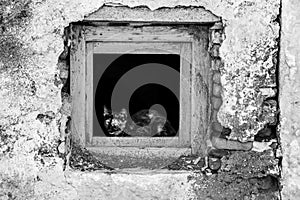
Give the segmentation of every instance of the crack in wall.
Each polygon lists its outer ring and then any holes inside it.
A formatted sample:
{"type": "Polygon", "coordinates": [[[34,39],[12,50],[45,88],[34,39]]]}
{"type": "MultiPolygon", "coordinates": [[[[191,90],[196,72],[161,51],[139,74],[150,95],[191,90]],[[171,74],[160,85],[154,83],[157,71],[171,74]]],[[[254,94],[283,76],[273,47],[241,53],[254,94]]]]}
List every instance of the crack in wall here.
{"type": "Polygon", "coordinates": [[[277,102],[277,108],[278,112],[277,116],[276,133],[278,144],[277,148],[275,151],[275,155],[277,159],[279,159],[278,163],[279,173],[279,177],[278,186],[279,190],[280,200],[282,199],[282,188],[283,186],[281,182],[282,178],[282,150],[280,134],[280,121],[281,116],[279,104],[280,104],[279,99],[280,89],[280,61],[281,61],[280,57],[281,47],[280,43],[282,38],[282,0],[280,0],[279,11],[279,12],[276,19],[273,21],[276,21],[279,25],[279,34],[277,40],[277,47],[278,49],[276,59],[277,57],[276,69],[276,73],[275,71],[276,77],[276,86],[277,92],[275,96],[275,98],[277,102]]]}

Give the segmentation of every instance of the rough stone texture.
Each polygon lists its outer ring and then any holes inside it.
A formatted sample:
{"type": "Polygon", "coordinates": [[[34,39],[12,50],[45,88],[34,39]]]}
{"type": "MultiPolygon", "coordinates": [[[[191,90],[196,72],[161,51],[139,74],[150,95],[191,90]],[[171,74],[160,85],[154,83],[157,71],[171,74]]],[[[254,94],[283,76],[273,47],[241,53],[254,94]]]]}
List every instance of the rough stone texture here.
{"type": "Polygon", "coordinates": [[[280,89],[279,87],[280,94],[279,98],[281,111],[281,138],[283,154],[282,169],[283,167],[283,189],[282,193],[283,199],[299,199],[300,195],[300,156],[299,152],[300,148],[300,122],[300,56],[300,15],[299,11],[300,7],[300,2],[298,1],[286,0],[288,1],[282,1],[282,25],[280,54],[280,89]]]}
{"type": "Polygon", "coordinates": [[[266,172],[267,173],[271,174],[279,170],[275,167],[277,162],[272,153],[273,152],[269,151],[264,153],[244,152],[236,152],[229,156],[222,157],[222,165],[219,172],[210,176],[196,175],[190,178],[194,180],[193,185],[198,200],[199,199],[242,199],[265,200],[274,200],[279,198],[279,194],[277,190],[278,186],[278,182],[270,177],[265,177],[266,172]]]}
{"type": "MultiPolygon", "coordinates": [[[[267,151],[263,153],[249,152],[238,152],[238,151],[223,157],[220,172],[217,174],[203,174],[199,169],[198,165],[204,166],[200,162],[193,166],[189,165],[192,169],[197,169],[197,171],[170,171],[164,170],[150,171],[138,169],[115,171],[82,172],[70,170],[64,173],[54,173],[50,171],[41,171],[38,180],[35,185],[35,199],[83,199],[132,200],[150,200],[154,199],[171,200],[176,200],[205,199],[209,198],[216,199],[246,199],[259,200],[264,199],[269,200],[278,198],[278,183],[276,177],[278,170],[277,165],[277,161],[272,154],[272,151],[267,151]]],[[[195,163],[194,159],[189,161],[195,163]]]]}
{"type": "MultiPolygon", "coordinates": [[[[253,193],[259,193],[259,190],[236,177],[235,173],[227,174],[223,171],[221,175],[203,179],[201,175],[194,178],[197,184],[191,186],[187,174],[161,175],[140,177],[133,175],[70,172],[63,172],[64,161],[59,157],[56,149],[59,138],[59,121],[61,117],[61,84],[55,82],[60,73],[57,64],[58,58],[64,49],[63,38],[64,29],[72,22],[79,21],[102,6],[105,1],[93,0],[39,0],[1,1],[0,72],[0,145],[0,199],[96,199],[87,195],[99,195],[98,187],[103,187],[112,192],[108,195],[121,195],[116,197],[110,196],[101,199],[123,199],[132,195],[133,199],[187,199],[196,194],[198,199],[212,198],[219,199],[248,196],[241,191],[253,189],[253,193]],[[222,180],[222,175],[236,180],[221,194],[212,194],[217,184],[221,188],[226,185],[222,180]]],[[[226,38],[222,44],[220,52],[223,63],[221,82],[223,86],[223,102],[219,114],[221,125],[232,128],[232,138],[244,141],[250,140],[266,122],[257,120],[262,102],[260,98],[259,87],[274,87],[275,79],[274,56],[277,50],[278,24],[275,20],[279,12],[279,0],[248,1],[234,0],[226,1],[212,0],[174,0],[170,1],[146,0],[119,0],[109,4],[120,4],[132,7],[144,5],[153,10],[161,7],[188,6],[201,6],[224,19],[226,38]]],[[[300,159],[298,154],[299,116],[292,111],[300,110],[298,100],[299,96],[298,92],[299,82],[297,78],[299,61],[298,25],[295,17],[290,18],[287,10],[293,10],[295,15],[300,6],[297,1],[287,1],[282,5],[286,12],[284,19],[284,43],[281,75],[282,89],[281,94],[283,107],[282,114],[282,129],[284,153],[286,157],[283,162],[285,178],[284,193],[286,197],[299,197],[299,184],[300,180],[298,163],[300,159]]],[[[277,165],[269,158],[261,162],[264,167],[277,165]]],[[[233,166],[241,162],[238,156],[229,159],[233,166]]],[[[253,159],[245,159],[247,163],[253,163],[253,167],[262,166],[253,159]]],[[[268,189],[266,195],[275,196],[268,189]]],[[[248,172],[241,171],[242,176],[248,172]]]]}

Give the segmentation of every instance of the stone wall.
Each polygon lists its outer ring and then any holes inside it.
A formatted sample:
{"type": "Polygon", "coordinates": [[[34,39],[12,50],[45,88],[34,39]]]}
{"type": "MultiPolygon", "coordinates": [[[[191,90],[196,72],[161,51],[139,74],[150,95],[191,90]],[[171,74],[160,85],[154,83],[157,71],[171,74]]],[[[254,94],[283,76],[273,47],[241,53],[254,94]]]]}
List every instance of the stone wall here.
{"type": "MultiPolygon", "coordinates": [[[[234,145],[243,146],[229,151],[214,150],[210,155],[221,160],[218,172],[188,171],[173,173],[162,171],[146,171],[142,173],[101,171],[92,173],[88,162],[85,172],[80,172],[78,168],[69,169],[64,156],[58,153],[57,146],[62,139],[60,131],[68,119],[64,117],[71,109],[64,107],[61,94],[64,80],[63,68],[57,63],[64,50],[64,30],[70,23],[80,21],[87,15],[98,9],[106,2],[95,0],[53,1],[34,0],[13,2],[6,0],[1,5],[0,67],[0,138],[0,199],[93,199],[97,197],[101,199],[123,199],[128,196],[132,199],[275,199],[279,196],[278,190],[279,168],[278,164],[280,153],[276,140],[271,149],[268,143],[260,143],[262,139],[254,141],[259,132],[263,135],[272,131],[277,136],[276,128],[263,131],[265,127],[277,123],[276,91],[280,82],[281,129],[284,159],[283,160],[283,197],[294,200],[299,192],[296,176],[298,167],[297,151],[299,147],[296,139],[299,116],[294,111],[300,108],[297,102],[297,66],[299,62],[297,58],[297,29],[297,1],[284,1],[282,8],[283,18],[280,69],[280,81],[276,79],[279,31],[279,17],[280,1],[241,1],[237,0],[227,1],[194,0],[171,1],[123,0],[110,2],[109,5],[146,6],[153,10],[162,7],[187,6],[200,6],[221,17],[225,26],[223,34],[224,40],[220,48],[220,81],[222,88],[222,105],[215,120],[223,130],[230,132],[224,146],[219,140],[211,142],[225,148],[234,145]],[[250,148],[244,148],[245,144],[250,144],[250,148]]],[[[196,158],[192,162],[203,167],[202,163],[196,158]]],[[[80,155],[89,155],[79,149],[80,155]]]]}

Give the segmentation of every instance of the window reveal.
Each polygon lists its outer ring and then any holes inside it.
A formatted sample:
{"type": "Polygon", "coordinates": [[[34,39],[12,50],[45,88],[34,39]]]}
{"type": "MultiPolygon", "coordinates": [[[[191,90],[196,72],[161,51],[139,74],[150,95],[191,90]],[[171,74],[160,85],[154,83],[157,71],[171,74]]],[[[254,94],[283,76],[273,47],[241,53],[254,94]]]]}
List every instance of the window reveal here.
{"type": "MultiPolygon", "coordinates": [[[[77,43],[72,44],[70,57],[71,69],[72,121],[71,129],[78,139],[87,149],[108,154],[121,152],[125,153],[129,152],[133,153],[145,150],[141,155],[153,153],[160,157],[162,154],[174,157],[184,154],[205,150],[206,131],[208,126],[209,94],[207,90],[209,84],[208,77],[210,69],[210,61],[207,49],[208,45],[208,27],[182,26],[150,26],[134,27],[130,26],[74,25],[78,35],[77,43]],[[122,83],[122,79],[128,75],[142,69],[145,79],[151,79],[150,73],[162,76],[160,80],[169,80],[174,77],[172,84],[161,83],[157,81],[149,80],[129,89],[124,89],[127,85],[122,83]],[[115,91],[129,91],[126,98],[122,98],[121,92],[115,91]],[[118,82],[124,88],[119,90],[118,82]],[[116,147],[123,147],[117,151],[114,151],[116,147]],[[126,99],[123,104],[117,101],[126,99]],[[167,76],[162,71],[167,70],[167,76]]],[[[141,76],[133,75],[135,80],[141,76]]]]}

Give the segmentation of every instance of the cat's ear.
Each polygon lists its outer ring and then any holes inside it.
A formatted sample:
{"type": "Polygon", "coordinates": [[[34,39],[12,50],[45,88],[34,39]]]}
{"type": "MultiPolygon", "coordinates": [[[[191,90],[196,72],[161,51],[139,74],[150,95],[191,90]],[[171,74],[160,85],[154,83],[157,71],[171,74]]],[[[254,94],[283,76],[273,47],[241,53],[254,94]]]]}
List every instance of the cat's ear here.
{"type": "Polygon", "coordinates": [[[108,110],[105,105],[103,106],[104,110],[104,115],[108,114],[108,110]]]}
{"type": "Polygon", "coordinates": [[[124,108],[122,108],[120,112],[121,113],[125,115],[127,115],[127,110],[124,108]]]}

